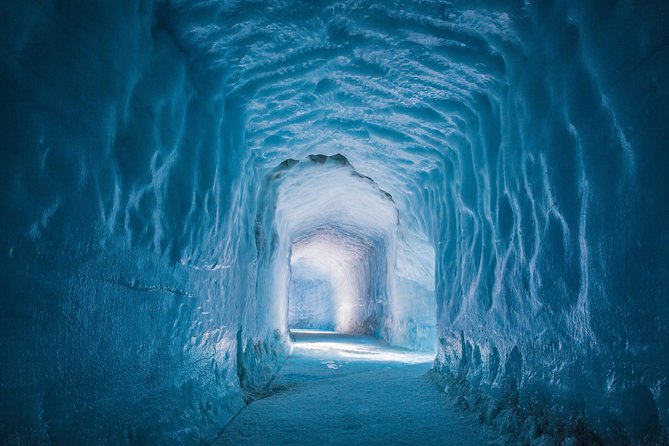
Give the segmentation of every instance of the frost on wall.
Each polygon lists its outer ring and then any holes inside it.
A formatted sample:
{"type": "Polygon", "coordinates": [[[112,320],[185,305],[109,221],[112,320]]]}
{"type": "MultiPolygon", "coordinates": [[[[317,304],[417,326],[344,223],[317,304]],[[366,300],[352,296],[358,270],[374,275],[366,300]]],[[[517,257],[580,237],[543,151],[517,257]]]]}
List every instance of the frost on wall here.
{"type": "MultiPolygon", "coordinates": [[[[292,253],[313,260],[307,248],[338,241],[340,258],[358,267],[353,291],[366,298],[344,320],[401,345],[438,349],[434,374],[466,405],[512,436],[524,438],[584,436],[589,428],[603,441],[666,439],[669,422],[668,187],[666,173],[668,132],[669,12],[664,1],[576,2],[464,1],[343,2],[294,1],[260,4],[232,1],[37,2],[28,0],[0,5],[0,131],[2,334],[0,381],[0,438],[19,443],[34,440],[184,443],[212,438],[251,393],[264,385],[285,354],[292,253]],[[363,177],[393,198],[393,218],[381,218],[373,225],[322,225],[295,188],[267,188],[275,166],[317,154],[330,160],[339,153],[363,177]]],[[[338,181],[316,183],[315,197],[328,185],[337,197],[338,181]]]]}
{"type": "Polygon", "coordinates": [[[667,181],[660,166],[666,166],[668,52],[669,33],[663,24],[668,12],[665,4],[620,2],[606,6],[566,2],[549,6],[534,4],[522,9],[522,19],[512,27],[516,34],[515,48],[496,40],[489,42],[491,52],[502,51],[502,59],[488,70],[496,85],[488,94],[473,97],[462,116],[465,121],[457,149],[445,163],[446,180],[438,212],[437,293],[440,311],[440,351],[435,365],[445,384],[462,397],[462,403],[509,435],[529,440],[545,435],[547,440],[584,436],[584,422],[602,442],[666,440],[669,423],[669,306],[667,302],[669,251],[667,224],[667,181]]]}
{"type": "MultiPolygon", "coordinates": [[[[224,68],[200,47],[170,12],[151,2],[18,2],[0,5],[1,50],[0,115],[2,119],[0,177],[3,194],[0,209],[2,298],[0,364],[0,444],[51,441],[55,443],[141,443],[182,444],[212,437],[243,404],[235,358],[271,335],[238,330],[246,301],[252,295],[245,277],[251,276],[254,247],[245,190],[238,185],[244,156],[239,130],[241,117],[225,99],[224,68]]],[[[188,27],[198,25],[191,16],[188,27]]]]}

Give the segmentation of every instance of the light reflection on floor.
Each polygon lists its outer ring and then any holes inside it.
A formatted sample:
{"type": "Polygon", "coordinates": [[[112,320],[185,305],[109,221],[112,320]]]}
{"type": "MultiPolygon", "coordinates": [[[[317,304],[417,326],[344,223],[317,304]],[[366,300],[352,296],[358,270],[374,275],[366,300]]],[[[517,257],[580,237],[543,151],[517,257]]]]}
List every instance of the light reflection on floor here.
{"type": "Polygon", "coordinates": [[[373,337],[318,330],[291,329],[291,332],[295,340],[293,344],[293,354],[316,357],[323,360],[323,364],[332,369],[341,368],[341,363],[336,360],[353,361],[363,361],[396,362],[409,364],[430,363],[434,360],[434,353],[416,351],[389,346],[373,337]]]}
{"type": "Polygon", "coordinates": [[[253,446],[262,445],[438,445],[461,446],[498,445],[502,443],[495,434],[482,427],[473,413],[465,413],[426,375],[433,362],[433,354],[391,347],[371,337],[331,332],[304,330],[293,330],[293,353],[285,362],[264,395],[245,407],[230,423],[219,439],[217,445],[253,446]]]}

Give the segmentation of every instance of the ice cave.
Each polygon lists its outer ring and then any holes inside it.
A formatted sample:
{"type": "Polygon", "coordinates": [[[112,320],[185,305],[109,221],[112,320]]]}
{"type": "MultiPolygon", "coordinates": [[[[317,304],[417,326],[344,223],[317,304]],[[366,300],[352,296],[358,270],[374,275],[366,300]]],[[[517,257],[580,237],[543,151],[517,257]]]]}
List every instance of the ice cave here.
{"type": "Polygon", "coordinates": [[[0,445],[660,445],[669,443],[669,2],[662,0],[7,0],[0,2],[0,350],[0,445]]]}

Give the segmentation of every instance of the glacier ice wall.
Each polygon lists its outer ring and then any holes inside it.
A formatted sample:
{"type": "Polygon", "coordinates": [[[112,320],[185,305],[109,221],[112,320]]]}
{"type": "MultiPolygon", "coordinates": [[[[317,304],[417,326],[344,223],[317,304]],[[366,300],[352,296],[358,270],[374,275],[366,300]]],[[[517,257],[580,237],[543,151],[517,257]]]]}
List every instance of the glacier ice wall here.
{"type": "Polygon", "coordinates": [[[318,269],[335,297],[343,270],[356,302],[333,298],[331,320],[417,349],[438,343],[434,375],[469,407],[510,435],[530,440],[543,435],[585,437],[590,428],[601,441],[662,441],[669,427],[669,244],[665,142],[669,140],[669,9],[664,1],[402,1],[173,1],[75,2],[25,0],[0,4],[0,132],[2,327],[0,433],[3,442],[80,441],[186,443],[209,439],[270,377],[286,353],[292,268],[318,269]],[[355,183],[352,199],[336,201],[355,183]]]}
{"type": "Polygon", "coordinates": [[[35,443],[49,440],[57,444],[78,443],[186,443],[214,437],[219,429],[244,403],[239,388],[244,369],[256,370],[249,385],[271,371],[283,351],[276,346],[274,326],[264,326],[264,332],[243,330],[244,317],[253,317],[244,306],[254,295],[247,278],[253,276],[254,245],[248,191],[238,180],[245,164],[240,119],[234,101],[226,100],[225,71],[184,37],[197,20],[191,16],[186,24],[173,23],[165,9],[151,2],[27,2],[7,2],[0,7],[2,78],[0,85],[2,213],[2,314],[0,442],[35,443]]]}

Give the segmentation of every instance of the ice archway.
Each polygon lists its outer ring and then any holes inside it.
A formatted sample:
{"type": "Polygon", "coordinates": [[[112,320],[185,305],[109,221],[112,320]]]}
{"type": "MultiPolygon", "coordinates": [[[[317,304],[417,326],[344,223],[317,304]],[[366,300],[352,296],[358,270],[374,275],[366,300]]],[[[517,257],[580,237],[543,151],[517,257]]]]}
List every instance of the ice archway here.
{"type": "MultiPolygon", "coordinates": [[[[268,175],[265,187],[260,192],[268,206],[257,221],[256,238],[261,253],[269,252],[268,271],[260,273],[271,278],[263,292],[278,305],[270,314],[286,315],[290,276],[311,272],[324,279],[331,292],[332,315],[330,320],[320,321],[340,331],[372,334],[394,343],[426,349],[435,344],[435,309],[433,292],[434,270],[434,252],[421,235],[400,226],[401,219],[392,196],[379,188],[371,178],[363,176],[340,153],[332,156],[312,155],[300,162],[291,159],[283,162],[268,175]],[[295,266],[295,272],[289,270],[290,264],[295,266]],[[273,248],[265,249],[268,242],[273,248]]],[[[323,309],[307,299],[297,284],[293,289],[293,300],[298,300],[304,316],[323,309]]]]}
{"type": "Polygon", "coordinates": [[[308,247],[335,241],[342,251],[318,264],[329,275],[334,258],[349,262],[364,304],[341,318],[395,342],[416,346],[432,335],[438,346],[434,374],[481,418],[519,438],[536,438],[535,425],[558,436],[591,430],[603,441],[661,441],[669,425],[669,278],[667,154],[669,62],[669,12],[664,1],[598,1],[267,1],[134,0],[125,2],[23,1],[0,5],[0,102],[2,277],[2,340],[0,382],[0,440],[31,441],[189,442],[211,439],[243,404],[244,394],[265,385],[289,346],[287,300],[291,251],[316,268],[308,247]],[[421,324],[435,295],[436,329],[421,324]],[[319,174],[344,175],[347,181],[332,182],[319,174]],[[306,194],[320,194],[325,200],[304,200],[306,194]],[[347,218],[328,215],[341,207],[347,218]],[[304,191],[302,181],[319,183],[304,191]]]}

